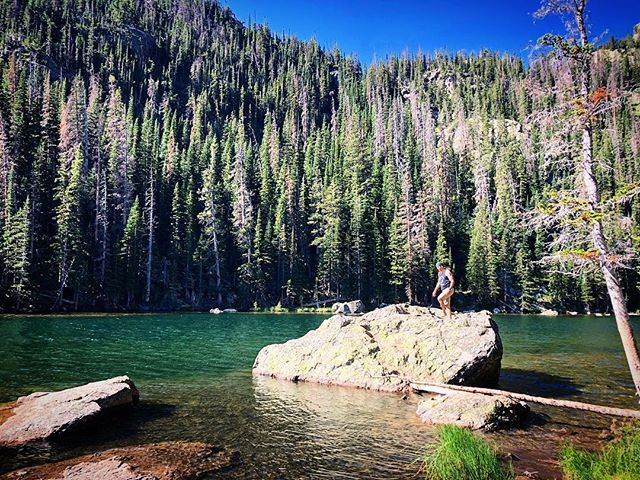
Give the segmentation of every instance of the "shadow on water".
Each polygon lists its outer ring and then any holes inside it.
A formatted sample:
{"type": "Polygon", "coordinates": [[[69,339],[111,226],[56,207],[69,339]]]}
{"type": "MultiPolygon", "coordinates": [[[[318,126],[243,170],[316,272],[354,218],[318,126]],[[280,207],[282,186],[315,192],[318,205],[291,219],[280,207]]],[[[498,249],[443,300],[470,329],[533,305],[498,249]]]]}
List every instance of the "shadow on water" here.
{"type": "Polygon", "coordinates": [[[109,414],[103,415],[86,425],[81,425],[66,433],[65,438],[54,438],[49,441],[37,442],[24,446],[14,448],[0,447],[0,474],[18,468],[49,462],[54,462],[109,448],[115,443],[121,444],[126,443],[126,439],[143,430],[147,423],[172,415],[176,409],[175,405],[151,402],[141,402],[133,406],[125,407],[109,414]]]}
{"type": "Polygon", "coordinates": [[[500,375],[500,388],[504,390],[544,397],[573,397],[582,394],[582,389],[583,385],[578,384],[568,377],[535,371],[513,368],[503,368],[500,375]]]}

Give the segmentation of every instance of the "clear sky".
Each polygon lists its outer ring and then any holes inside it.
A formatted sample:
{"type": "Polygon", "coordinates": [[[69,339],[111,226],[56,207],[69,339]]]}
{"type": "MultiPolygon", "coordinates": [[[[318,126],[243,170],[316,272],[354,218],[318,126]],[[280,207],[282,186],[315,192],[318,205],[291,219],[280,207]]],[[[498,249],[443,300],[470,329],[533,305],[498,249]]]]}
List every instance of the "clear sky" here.
{"type": "MultiPolygon", "coordinates": [[[[476,52],[484,48],[514,53],[524,57],[528,56],[527,46],[533,44],[546,32],[563,33],[563,24],[557,19],[536,20],[531,16],[540,4],[539,0],[460,0],[456,1],[414,0],[220,0],[223,5],[228,5],[240,20],[246,23],[250,19],[259,23],[267,23],[273,32],[291,34],[303,40],[315,37],[321,46],[330,48],[336,44],[344,53],[355,53],[363,63],[369,63],[373,58],[384,59],[389,53],[414,52],[421,48],[425,53],[439,50],[476,52]]],[[[598,35],[608,31],[606,38],[612,35],[619,38],[631,33],[634,25],[640,21],[640,0],[591,0],[589,4],[591,34],[598,35]]]]}

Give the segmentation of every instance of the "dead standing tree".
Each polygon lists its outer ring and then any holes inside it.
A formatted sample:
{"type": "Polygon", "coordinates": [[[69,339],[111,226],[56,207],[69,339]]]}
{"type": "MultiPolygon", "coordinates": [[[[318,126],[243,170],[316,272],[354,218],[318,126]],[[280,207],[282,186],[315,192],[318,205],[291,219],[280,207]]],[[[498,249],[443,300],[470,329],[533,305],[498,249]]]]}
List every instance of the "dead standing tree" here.
{"type": "Polygon", "coordinates": [[[575,115],[581,135],[581,148],[578,165],[578,171],[582,185],[578,188],[557,194],[543,209],[544,224],[560,228],[556,243],[559,247],[560,255],[573,257],[585,262],[594,262],[602,272],[613,309],[618,329],[637,393],[640,396],[640,357],[630,322],[625,299],[617,271],[623,265],[623,259],[607,240],[603,227],[603,219],[608,207],[601,201],[594,171],[593,142],[593,126],[595,118],[606,109],[611,100],[605,87],[591,89],[591,65],[594,49],[589,40],[586,23],[586,0],[545,0],[535,15],[539,19],[551,14],[559,15],[566,21],[568,36],[546,35],[541,40],[542,44],[551,48],[553,52],[565,58],[573,67],[573,80],[579,97],[573,101],[575,115]],[[587,232],[591,246],[589,249],[579,248],[579,237],[573,236],[578,229],[587,232]]]}

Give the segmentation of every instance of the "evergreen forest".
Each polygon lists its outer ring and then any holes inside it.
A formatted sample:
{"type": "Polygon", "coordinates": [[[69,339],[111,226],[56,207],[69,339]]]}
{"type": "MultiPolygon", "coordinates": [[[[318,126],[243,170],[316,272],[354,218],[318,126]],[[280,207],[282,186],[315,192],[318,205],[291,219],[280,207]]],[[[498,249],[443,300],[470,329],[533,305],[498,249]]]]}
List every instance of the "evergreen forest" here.
{"type": "MultiPolygon", "coordinates": [[[[592,246],[576,237],[569,248],[561,230],[538,220],[538,213],[581,188],[576,166],[582,150],[575,110],[580,108],[571,62],[543,50],[530,58],[499,52],[418,52],[363,64],[353,56],[289,36],[273,34],[266,25],[240,23],[230,10],[212,0],[0,0],[0,311],[90,311],[289,307],[298,307],[336,298],[359,298],[371,305],[399,301],[430,304],[437,261],[448,262],[456,279],[459,302],[508,311],[536,311],[543,307],[580,311],[608,311],[610,305],[601,272],[587,262],[592,246]]],[[[640,31],[593,47],[592,83],[607,104],[594,120],[594,153],[605,233],[624,264],[619,275],[631,310],[640,308],[640,150],[640,31]]]]}

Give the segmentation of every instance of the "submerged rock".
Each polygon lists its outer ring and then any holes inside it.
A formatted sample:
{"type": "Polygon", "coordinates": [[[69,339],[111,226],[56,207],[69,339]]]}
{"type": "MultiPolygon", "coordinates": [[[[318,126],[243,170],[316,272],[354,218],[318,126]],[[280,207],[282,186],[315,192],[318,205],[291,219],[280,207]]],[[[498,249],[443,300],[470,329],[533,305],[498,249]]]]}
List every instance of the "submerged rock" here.
{"type": "Polygon", "coordinates": [[[31,442],[45,440],[62,434],[116,408],[132,404],[138,400],[139,393],[132,381],[126,375],[56,392],[39,392],[20,398],[5,410],[0,425],[0,446],[18,446],[31,442]]]}
{"type": "Polygon", "coordinates": [[[112,449],[59,462],[19,469],[0,476],[1,480],[95,480],[99,479],[120,480],[167,480],[190,479],[225,471],[240,464],[240,459],[237,453],[231,453],[204,443],[192,442],[163,442],[163,443],[112,449]]]}
{"type": "Polygon", "coordinates": [[[482,394],[462,392],[455,392],[445,395],[439,395],[421,402],[418,406],[417,413],[424,422],[434,424],[453,424],[477,430],[493,431],[517,425],[527,416],[530,410],[527,403],[514,400],[506,396],[491,396],[482,394]]]}
{"type": "Polygon", "coordinates": [[[263,347],[253,365],[253,374],[270,376],[290,380],[352,386],[377,390],[398,391],[406,389],[410,380],[471,385],[493,385],[497,383],[501,364],[502,348],[497,326],[486,311],[455,314],[452,320],[443,320],[429,308],[404,305],[391,305],[356,318],[336,314],[301,338],[263,347]]]}

